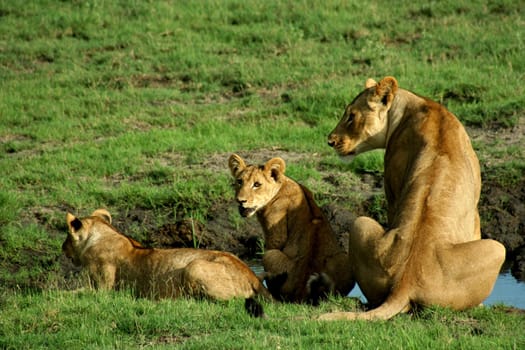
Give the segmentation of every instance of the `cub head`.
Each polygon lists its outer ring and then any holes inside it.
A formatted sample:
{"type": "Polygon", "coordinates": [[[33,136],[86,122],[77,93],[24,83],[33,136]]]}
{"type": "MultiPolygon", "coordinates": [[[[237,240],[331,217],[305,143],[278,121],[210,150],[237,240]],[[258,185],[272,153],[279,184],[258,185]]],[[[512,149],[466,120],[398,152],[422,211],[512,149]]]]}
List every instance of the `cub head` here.
{"type": "Polygon", "coordinates": [[[111,222],[111,216],[107,210],[103,209],[98,209],[93,212],[91,216],[86,218],[80,219],[76,217],[71,213],[67,213],[66,218],[68,229],[68,235],[62,246],[62,250],[66,256],[72,260],[77,265],[81,265],[82,253],[94,243],[101,236],[103,231],[102,227],[107,227],[111,222]]]}
{"type": "Polygon", "coordinates": [[[229,167],[232,175],[235,180],[235,193],[236,199],[239,205],[239,212],[244,217],[250,217],[260,209],[266,206],[276,195],[279,191],[285,178],[285,163],[283,159],[279,158],[272,158],[263,165],[259,166],[251,165],[247,165],[241,157],[233,153],[228,160],[229,167]]]}
{"type": "Polygon", "coordinates": [[[386,147],[387,127],[388,124],[387,115],[392,105],[398,86],[396,79],[392,77],[386,77],[378,83],[372,79],[368,79],[365,84],[365,89],[347,106],[341,119],[335,128],[328,136],[328,145],[332,147],[341,156],[345,157],[347,156],[352,157],[356,155],[373,149],[386,147]]]}

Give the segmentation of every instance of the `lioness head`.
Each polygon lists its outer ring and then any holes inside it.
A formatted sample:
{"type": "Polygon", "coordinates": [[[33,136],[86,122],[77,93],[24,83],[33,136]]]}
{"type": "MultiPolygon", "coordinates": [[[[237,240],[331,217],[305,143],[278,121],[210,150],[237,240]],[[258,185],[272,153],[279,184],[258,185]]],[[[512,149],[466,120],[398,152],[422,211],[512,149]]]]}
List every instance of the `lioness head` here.
{"type": "Polygon", "coordinates": [[[372,79],[368,79],[365,84],[365,90],[360,93],[346,108],[342,117],[338,124],[328,137],[328,145],[332,147],[341,156],[353,156],[373,149],[385,147],[388,121],[387,116],[398,87],[397,81],[392,77],[386,77],[377,83],[372,79]]]}
{"type": "Polygon", "coordinates": [[[284,179],[285,163],[283,159],[279,158],[275,158],[271,159],[261,166],[247,165],[241,157],[233,153],[229,159],[229,167],[235,180],[236,199],[239,205],[239,211],[242,216],[249,217],[265,206],[275,197],[282,185],[284,179]]]}
{"type": "Polygon", "coordinates": [[[81,258],[82,252],[86,250],[89,246],[89,245],[94,243],[101,233],[94,229],[96,221],[101,221],[110,224],[111,222],[111,215],[106,209],[96,209],[90,217],[82,219],[77,218],[72,213],[67,213],[66,218],[68,229],[68,235],[62,246],[62,250],[66,256],[72,260],[77,265],[81,265],[81,258]]]}

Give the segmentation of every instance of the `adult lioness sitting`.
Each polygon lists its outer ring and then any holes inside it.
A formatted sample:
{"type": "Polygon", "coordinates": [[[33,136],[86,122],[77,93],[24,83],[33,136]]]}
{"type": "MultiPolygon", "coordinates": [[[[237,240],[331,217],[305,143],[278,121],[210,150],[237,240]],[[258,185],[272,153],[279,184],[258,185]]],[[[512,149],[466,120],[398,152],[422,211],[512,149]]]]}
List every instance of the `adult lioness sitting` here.
{"type": "Polygon", "coordinates": [[[99,289],[109,289],[125,287],[132,288],[139,296],[155,298],[178,297],[182,295],[208,297],[212,299],[225,300],[237,297],[246,298],[246,309],[254,316],[263,316],[262,308],[256,299],[259,295],[271,299],[271,296],[257,277],[248,266],[235,256],[226,252],[187,248],[173,249],[164,249],[144,248],[136,241],[118,232],[111,224],[111,216],[106,209],[98,209],[89,217],[80,219],[67,212],[66,220],[69,230],[68,235],[62,247],[63,253],[76,264],[87,268],[91,279],[99,289]]]}
{"type": "Polygon", "coordinates": [[[385,192],[388,205],[388,230],[383,229],[374,219],[366,217],[357,218],[350,230],[350,255],[357,283],[372,306],[379,306],[364,313],[341,312],[324,314],[320,319],[387,319],[410,308],[411,304],[444,306],[459,310],[478,305],[490,294],[505,257],[505,249],[499,242],[487,239],[481,240],[479,217],[477,208],[480,192],[480,170],[478,161],[465,130],[456,117],[442,105],[399,88],[394,77],[386,77],[378,83],[370,79],[366,83],[366,89],[348,105],[340,122],[328,137],[328,143],[341,156],[352,156],[377,148],[386,148],[384,159],[385,192]]]}
{"type": "Polygon", "coordinates": [[[347,295],[354,285],[348,256],[339,245],[329,224],[314,200],[312,195],[308,189],[285,176],[285,162],[280,158],[273,158],[263,166],[246,165],[240,156],[234,154],[229,157],[229,167],[236,182],[236,199],[239,204],[239,211],[242,216],[248,217],[256,213],[264,232],[265,250],[263,261],[266,282],[269,290],[275,298],[286,301],[299,302],[307,301],[315,305],[328,293],[347,295]]]}

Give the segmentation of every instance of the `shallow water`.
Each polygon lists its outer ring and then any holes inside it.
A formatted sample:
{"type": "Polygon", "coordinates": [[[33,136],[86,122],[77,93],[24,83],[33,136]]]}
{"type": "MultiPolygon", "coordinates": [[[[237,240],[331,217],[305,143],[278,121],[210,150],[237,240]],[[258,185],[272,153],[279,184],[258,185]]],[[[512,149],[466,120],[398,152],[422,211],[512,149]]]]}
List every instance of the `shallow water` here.
{"type": "MultiPolygon", "coordinates": [[[[484,301],[483,305],[489,305],[502,304],[518,308],[525,309],[525,282],[521,282],[517,280],[511,275],[509,271],[504,271],[499,275],[491,295],[484,301]]],[[[366,299],[363,295],[357,284],[348,296],[353,297],[357,297],[361,299],[361,301],[366,302],[366,299]]],[[[263,273],[263,269],[261,265],[252,265],[251,268],[257,274],[263,273]]]]}
{"type": "Polygon", "coordinates": [[[484,305],[504,304],[508,306],[513,306],[518,308],[525,309],[525,282],[517,281],[508,271],[500,274],[496,282],[496,284],[490,296],[484,301],[484,305]]]}
{"type": "MultiPolygon", "coordinates": [[[[485,305],[489,305],[502,304],[518,308],[525,309],[525,283],[517,280],[507,271],[500,274],[498,278],[491,294],[483,303],[485,305]]],[[[366,299],[357,285],[348,296],[353,297],[358,297],[361,301],[366,302],[366,299]]]]}

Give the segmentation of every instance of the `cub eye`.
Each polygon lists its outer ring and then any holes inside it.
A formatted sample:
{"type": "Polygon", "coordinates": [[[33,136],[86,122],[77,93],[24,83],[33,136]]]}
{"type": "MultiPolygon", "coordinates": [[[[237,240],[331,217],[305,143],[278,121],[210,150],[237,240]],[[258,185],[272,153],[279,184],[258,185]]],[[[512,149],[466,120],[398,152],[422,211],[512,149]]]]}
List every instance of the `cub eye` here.
{"type": "Polygon", "coordinates": [[[257,182],[256,181],[253,185],[254,188],[259,188],[261,185],[261,183],[257,182]]]}
{"type": "Polygon", "coordinates": [[[236,183],[238,186],[242,186],[243,182],[243,180],[242,179],[238,179],[237,178],[236,183]]]}

